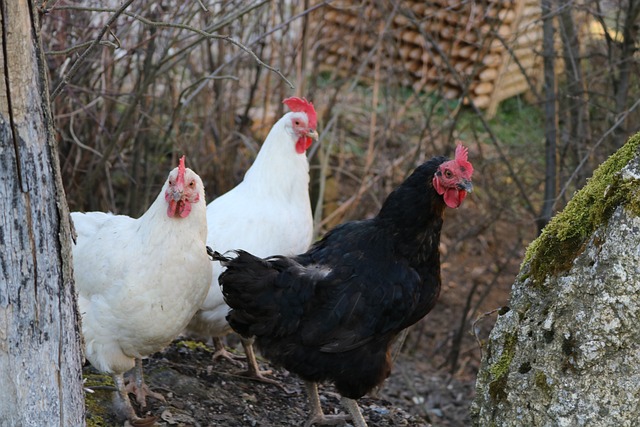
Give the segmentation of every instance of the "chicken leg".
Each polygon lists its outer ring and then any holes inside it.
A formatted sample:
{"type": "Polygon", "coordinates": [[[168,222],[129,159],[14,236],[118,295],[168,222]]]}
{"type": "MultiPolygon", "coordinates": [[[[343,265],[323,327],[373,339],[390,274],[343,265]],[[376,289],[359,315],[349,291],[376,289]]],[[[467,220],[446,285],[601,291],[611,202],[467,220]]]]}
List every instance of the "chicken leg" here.
{"type": "Polygon", "coordinates": [[[248,338],[241,337],[241,341],[247,360],[247,370],[237,374],[259,382],[276,385],[284,389],[284,386],[276,380],[265,377],[265,375],[271,374],[272,370],[260,371],[253,347],[253,338],[246,339],[248,338]]]}
{"type": "Polygon", "coordinates": [[[134,393],[137,401],[141,408],[146,408],[146,397],[150,396],[165,403],[165,399],[163,395],[152,391],[144,381],[142,365],[142,360],[138,358],[135,359],[134,376],[134,381],[130,380],[124,389],[128,393],[134,393]]]}
{"type": "Polygon", "coordinates": [[[233,354],[226,350],[225,346],[222,341],[222,337],[212,337],[212,339],[215,351],[212,356],[212,360],[215,361],[220,358],[228,360],[231,363],[236,366],[241,367],[243,366],[241,362],[238,361],[238,359],[243,359],[246,357],[233,354]]]}
{"type": "Polygon", "coordinates": [[[122,373],[117,374],[113,373],[112,376],[119,398],[121,406],[124,411],[126,416],[129,421],[134,422],[140,419],[133,408],[126,389],[125,384],[124,377],[122,373]]]}
{"type": "MultiPolygon", "coordinates": [[[[305,381],[305,386],[308,396],[311,409],[310,415],[304,427],[310,427],[315,424],[320,425],[342,425],[346,424],[346,421],[351,419],[351,415],[344,414],[334,415],[325,415],[321,407],[321,406],[316,383],[305,381]]],[[[366,427],[366,422],[364,425],[356,424],[356,427],[366,427]]],[[[362,418],[361,414],[359,418],[362,418]]]]}
{"type": "Polygon", "coordinates": [[[347,409],[351,415],[351,419],[355,427],[367,427],[367,424],[363,417],[359,407],[356,400],[344,397],[342,397],[341,400],[342,403],[347,409]]]}

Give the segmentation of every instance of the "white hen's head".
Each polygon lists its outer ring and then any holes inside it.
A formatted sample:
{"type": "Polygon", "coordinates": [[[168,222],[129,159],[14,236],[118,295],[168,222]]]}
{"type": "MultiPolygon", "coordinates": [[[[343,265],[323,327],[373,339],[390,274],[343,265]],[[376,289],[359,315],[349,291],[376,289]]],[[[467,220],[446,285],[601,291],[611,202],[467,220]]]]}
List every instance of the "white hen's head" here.
{"type": "Polygon", "coordinates": [[[168,178],[165,193],[165,199],[168,203],[167,214],[170,218],[186,218],[192,210],[192,204],[197,203],[202,199],[204,204],[204,186],[202,180],[195,172],[188,168],[185,168],[185,156],[181,156],[179,166],[171,171],[168,178]]]}
{"type": "Polygon", "coordinates": [[[302,154],[309,148],[313,140],[317,140],[318,134],[316,130],[317,122],[317,118],[315,109],[312,103],[303,98],[295,97],[289,97],[282,102],[289,107],[292,112],[287,115],[288,121],[285,125],[286,129],[291,131],[295,136],[296,142],[295,147],[297,153],[302,154]]]}

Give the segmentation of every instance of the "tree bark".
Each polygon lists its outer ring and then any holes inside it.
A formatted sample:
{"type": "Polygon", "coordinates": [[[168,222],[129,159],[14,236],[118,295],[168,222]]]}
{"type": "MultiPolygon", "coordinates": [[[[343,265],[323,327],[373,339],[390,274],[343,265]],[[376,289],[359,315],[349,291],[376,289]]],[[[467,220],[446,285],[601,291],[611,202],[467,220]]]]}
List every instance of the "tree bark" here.
{"type": "Polygon", "coordinates": [[[557,115],[556,106],[557,99],[556,94],[555,67],[555,38],[553,4],[552,0],[541,0],[541,5],[543,20],[543,53],[544,87],[545,99],[544,103],[545,121],[545,176],[544,199],[540,215],[536,222],[540,232],[552,217],[555,198],[557,194],[556,183],[557,179],[556,172],[557,115]]]}
{"type": "MultiPolygon", "coordinates": [[[[616,118],[628,109],[629,90],[632,83],[631,77],[634,69],[633,65],[636,60],[634,58],[637,52],[638,30],[638,17],[640,14],[640,2],[629,0],[627,3],[624,15],[624,22],[622,28],[622,34],[623,38],[620,47],[620,55],[614,69],[617,73],[614,72],[615,80],[614,90],[615,96],[615,110],[612,116],[616,118]]],[[[627,119],[624,123],[614,129],[614,147],[619,147],[622,143],[626,134],[627,119]]]]}
{"type": "Polygon", "coordinates": [[[637,398],[640,375],[636,368],[640,362],[640,269],[637,264],[640,257],[640,134],[637,134],[596,170],[588,183],[549,224],[531,245],[513,289],[509,307],[503,309],[483,351],[483,360],[477,383],[477,396],[472,409],[474,425],[484,426],[633,426],[640,417],[640,402],[637,398]]]}
{"type": "Polygon", "coordinates": [[[49,105],[48,86],[39,35],[38,12],[34,3],[28,0],[0,0],[0,16],[2,32],[2,49],[0,53],[0,192],[0,267],[2,280],[0,286],[0,426],[43,426],[47,425],[84,426],[84,404],[82,387],[80,333],[72,278],[70,225],[67,205],[62,185],[49,105]]]}
{"type": "MultiPolygon", "coordinates": [[[[579,31],[575,22],[571,0],[562,0],[559,7],[558,17],[562,46],[566,83],[566,98],[560,110],[566,110],[567,117],[566,124],[567,132],[560,132],[565,135],[567,140],[560,151],[572,151],[575,157],[575,164],[579,164],[588,153],[588,148],[592,145],[591,140],[588,93],[586,89],[587,85],[584,78],[584,67],[580,52],[581,48],[580,44],[579,31]]],[[[584,183],[587,177],[585,173],[586,168],[580,168],[576,177],[577,182],[584,183]]],[[[566,171],[568,176],[574,171],[566,171]]]]}

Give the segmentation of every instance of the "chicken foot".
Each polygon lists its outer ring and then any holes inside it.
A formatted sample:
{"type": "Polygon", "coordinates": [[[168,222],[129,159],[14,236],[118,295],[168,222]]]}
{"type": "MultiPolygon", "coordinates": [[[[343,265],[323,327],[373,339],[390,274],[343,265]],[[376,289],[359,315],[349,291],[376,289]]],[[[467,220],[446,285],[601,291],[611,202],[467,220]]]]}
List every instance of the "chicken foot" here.
{"type": "MultiPolygon", "coordinates": [[[[307,421],[304,425],[304,427],[310,427],[315,424],[318,425],[345,425],[347,421],[351,419],[351,415],[344,414],[332,415],[325,415],[321,407],[317,386],[316,382],[311,382],[305,381],[305,386],[311,408],[311,412],[307,421]]],[[[364,427],[358,424],[357,423],[355,427],[364,427]]],[[[366,427],[366,422],[363,426],[366,427]]]]}
{"type": "Polygon", "coordinates": [[[344,397],[341,398],[342,405],[345,406],[351,415],[352,422],[355,427],[367,427],[367,424],[363,417],[359,407],[356,400],[344,397]]]}
{"type": "Polygon", "coordinates": [[[129,421],[134,422],[141,419],[137,415],[133,407],[129,398],[128,393],[126,388],[123,374],[117,374],[113,373],[112,376],[119,398],[121,404],[126,416],[129,421]]]}
{"type": "Polygon", "coordinates": [[[260,371],[253,347],[253,338],[248,339],[241,336],[241,341],[247,360],[247,370],[235,373],[252,380],[275,385],[287,391],[283,385],[276,380],[268,378],[264,375],[272,374],[272,370],[260,371]]]}
{"type": "Polygon", "coordinates": [[[222,341],[222,337],[213,337],[212,339],[215,351],[212,356],[212,360],[215,361],[219,359],[225,359],[234,365],[240,367],[244,365],[237,359],[245,359],[245,356],[236,355],[228,351],[222,341]]]}
{"type": "Polygon", "coordinates": [[[150,396],[163,402],[166,401],[163,395],[152,391],[145,382],[143,377],[142,360],[138,358],[135,359],[134,375],[134,379],[129,381],[129,382],[125,387],[125,392],[135,394],[137,402],[143,410],[146,406],[146,397],[150,396]]]}

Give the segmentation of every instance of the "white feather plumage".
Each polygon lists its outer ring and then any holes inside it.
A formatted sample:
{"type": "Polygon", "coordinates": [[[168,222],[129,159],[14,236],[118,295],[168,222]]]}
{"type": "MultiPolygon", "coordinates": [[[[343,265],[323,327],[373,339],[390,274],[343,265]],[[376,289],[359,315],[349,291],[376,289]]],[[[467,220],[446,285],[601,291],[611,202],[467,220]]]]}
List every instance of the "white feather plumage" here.
{"type": "MultiPolygon", "coordinates": [[[[243,249],[262,257],[279,254],[292,255],[306,251],[312,241],[313,223],[308,189],[309,183],[309,167],[306,154],[296,152],[295,144],[299,137],[291,125],[296,119],[307,121],[306,113],[291,112],[284,115],[271,129],[253,164],[246,173],[243,181],[231,190],[211,202],[207,207],[208,236],[207,244],[218,252],[236,249],[243,249]]],[[[213,280],[205,301],[188,326],[186,333],[203,338],[224,336],[231,331],[225,318],[229,309],[224,300],[217,281],[222,268],[218,262],[213,262],[213,280]]]]}
{"type": "MultiPolygon", "coordinates": [[[[168,216],[165,193],[169,185],[169,177],[156,200],[140,218],[97,212],[71,213],[77,236],[76,243],[73,247],[74,274],[81,314],[86,358],[100,371],[120,375],[134,367],[135,360],[159,351],[167,345],[182,331],[205,298],[212,279],[211,262],[206,252],[207,225],[205,196],[202,181],[195,172],[185,169],[185,183],[194,181],[199,200],[191,204],[191,212],[184,218],[168,216]]],[[[179,172],[176,167],[169,176],[175,179],[179,172]]]]}

